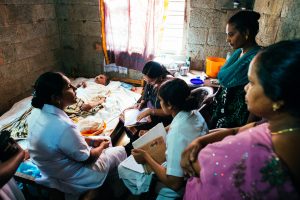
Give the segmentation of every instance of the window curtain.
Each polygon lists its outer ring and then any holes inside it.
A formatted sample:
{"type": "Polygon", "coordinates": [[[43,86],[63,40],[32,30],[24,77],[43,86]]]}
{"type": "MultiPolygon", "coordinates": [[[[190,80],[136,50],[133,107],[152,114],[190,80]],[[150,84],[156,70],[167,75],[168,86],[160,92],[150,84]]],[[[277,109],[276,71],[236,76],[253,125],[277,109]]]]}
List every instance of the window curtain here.
{"type": "Polygon", "coordinates": [[[103,25],[102,30],[102,36],[103,44],[104,56],[107,56],[106,62],[110,63],[114,62],[119,66],[123,66],[141,71],[145,63],[146,62],[154,58],[155,52],[158,47],[159,39],[163,23],[164,9],[165,0],[100,0],[100,8],[104,16],[101,17],[103,25]]]}

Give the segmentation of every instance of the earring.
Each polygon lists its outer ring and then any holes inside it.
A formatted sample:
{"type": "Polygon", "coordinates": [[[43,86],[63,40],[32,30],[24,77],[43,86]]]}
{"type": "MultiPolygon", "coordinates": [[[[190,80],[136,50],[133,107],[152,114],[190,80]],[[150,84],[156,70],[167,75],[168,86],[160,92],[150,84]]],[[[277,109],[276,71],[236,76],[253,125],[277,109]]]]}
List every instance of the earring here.
{"type": "Polygon", "coordinates": [[[246,34],[245,39],[248,40],[248,35],[247,36],[246,34]]]}
{"type": "Polygon", "coordinates": [[[279,108],[280,110],[280,105],[276,103],[273,103],[272,106],[274,112],[276,112],[279,108]]]}

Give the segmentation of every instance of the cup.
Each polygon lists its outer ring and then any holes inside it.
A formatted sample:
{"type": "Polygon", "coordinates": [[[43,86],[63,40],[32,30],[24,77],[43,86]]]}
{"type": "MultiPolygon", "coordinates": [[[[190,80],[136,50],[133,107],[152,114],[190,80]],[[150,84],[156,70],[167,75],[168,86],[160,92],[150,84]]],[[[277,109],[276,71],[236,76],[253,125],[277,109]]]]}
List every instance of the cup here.
{"type": "Polygon", "coordinates": [[[180,69],[180,75],[185,76],[187,76],[189,69],[188,67],[184,66],[183,65],[180,69]]]}

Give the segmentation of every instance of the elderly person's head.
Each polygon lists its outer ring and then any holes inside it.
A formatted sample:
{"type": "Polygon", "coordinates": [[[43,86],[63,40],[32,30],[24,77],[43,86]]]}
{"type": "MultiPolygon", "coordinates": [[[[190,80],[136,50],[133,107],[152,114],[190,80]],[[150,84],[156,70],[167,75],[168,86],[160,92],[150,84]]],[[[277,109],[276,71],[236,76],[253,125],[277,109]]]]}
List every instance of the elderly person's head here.
{"type": "Polygon", "coordinates": [[[63,109],[67,106],[76,103],[76,95],[75,91],[76,87],[75,87],[71,84],[69,79],[61,73],[57,72],[47,72],[43,74],[36,80],[36,81],[34,85],[34,92],[32,102],[32,106],[36,108],[43,109],[41,108],[45,105],[43,104],[48,104],[53,105],[61,109],[63,109]]]}
{"type": "Polygon", "coordinates": [[[164,80],[169,73],[164,66],[163,66],[159,63],[154,61],[150,61],[146,63],[142,71],[144,80],[149,84],[154,85],[157,83],[159,83],[164,80]]]}
{"type": "Polygon", "coordinates": [[[230,45],[233,49],[243,48],[244,47],[250,44],[256,43],[255,38],[259,30],[259,25],[258,21],[260,17],[260,14],[256,12],[252,11],[240,11],[234,15],[228,20],[226,28],[227,40],[226,40],[230,45]]]}
{"type": "Polygon", "coordinates": [[[259,116],[265,117],[266,119],[271,120],[275,118],[281,119],[294,118],[300,119],[300,96],[297,89],[300,84],[300,80],[299,76],[300,72],[300,40],[295,40],[293,41],[283,41],[273,45],[259,52],[250,65],[248,76],[249,78],[249,84],[245,87],[246,93],[246,100],[249,111],[259,116]]]}
{"type": "Polygon", "coordinates": [[[98,85],[99,84],[105,85],[105,86],[109,84],[110,80],[108,76],[104,74],[101,74],[95,77],[95,81],[98,85]]]}

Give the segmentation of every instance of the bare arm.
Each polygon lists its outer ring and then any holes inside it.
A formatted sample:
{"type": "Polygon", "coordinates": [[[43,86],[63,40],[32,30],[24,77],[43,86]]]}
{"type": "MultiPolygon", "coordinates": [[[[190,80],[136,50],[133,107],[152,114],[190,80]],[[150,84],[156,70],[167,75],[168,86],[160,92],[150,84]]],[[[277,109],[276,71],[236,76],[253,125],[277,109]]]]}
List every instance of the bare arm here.
{"type": "Polygon", "coordinates": [[[255,126],[255,122],[252,122],[241,127],[229,128],[227,128],[213,129],[209,131],[209,134],[207,134],[196,139],[197,140],[203,145],[205,146],[208,144],[220,141],[226,137],[230,135],[235,135],[238,133],[248,129],[255,126]]]}
{"type": "Polygon", "coordinates": [[[104,149],[108,148],[110,142],[108,140],[104,140],[96,147],[91,149],[90,151],[90,155],[88,159],[83,162],[85,163],[91,163],[95,161],[101,154],[104,149]]]}
{"type": "Polygon", "coordinates": [[[148,116],[155,116],[166,117],[170,115],[168,115],[161,109],[148,109],[138,115],[137,119],[138,121],[148,116]]]}
{"type": "Polygon", "coordinates": [[[21,162],[24,160],[25,156],[25,151],[18,145],[19,150],[14,156],[7,160],[1,163],[0,164],[0,188],[2,188],[12,177],[16,171],[21,162]]]}
{"type": "Polygon", "coordinates": [[[84,111],[88,111],[93,108],[97,106],[102,104],[103,103],[104,103],[106,98],[105,97],[101,97],[99,101],[93,101],[86,103],[83,104],[80,109],[84,111]]]}
{"type": "Polygon", "coordinates": [[[197,138],[190,144],[187,147],[183,152],[181,156],[181,166],[185,174],[189,176],[199,176],[200,168],[197,161],[197,157],[200,150],[206,146],[207,144],[216,142],[221,140],[227,136],[232,135],[236,133],[236,129],[216,129],[211,131],[210,132],[210,133],[206,135],[197,138]]]}
{"type": "Polygon", "coordinates": [[[194,176],[198,174],[200,170],[200,166],[198,166],[197,158],[199,151],[203,148],[208,144],[220,141],[226,137],[230,135],[234,135],[249,128],[253,127],[256,123],[250,123],[242,127],[232,128],[226,128],[214,129],[209,131],[209,134],[199,137],[192,142],[184,151],[182,154],[181,161],[181,165],[185,173],[186,174],[190,176],[194,176]]]}

